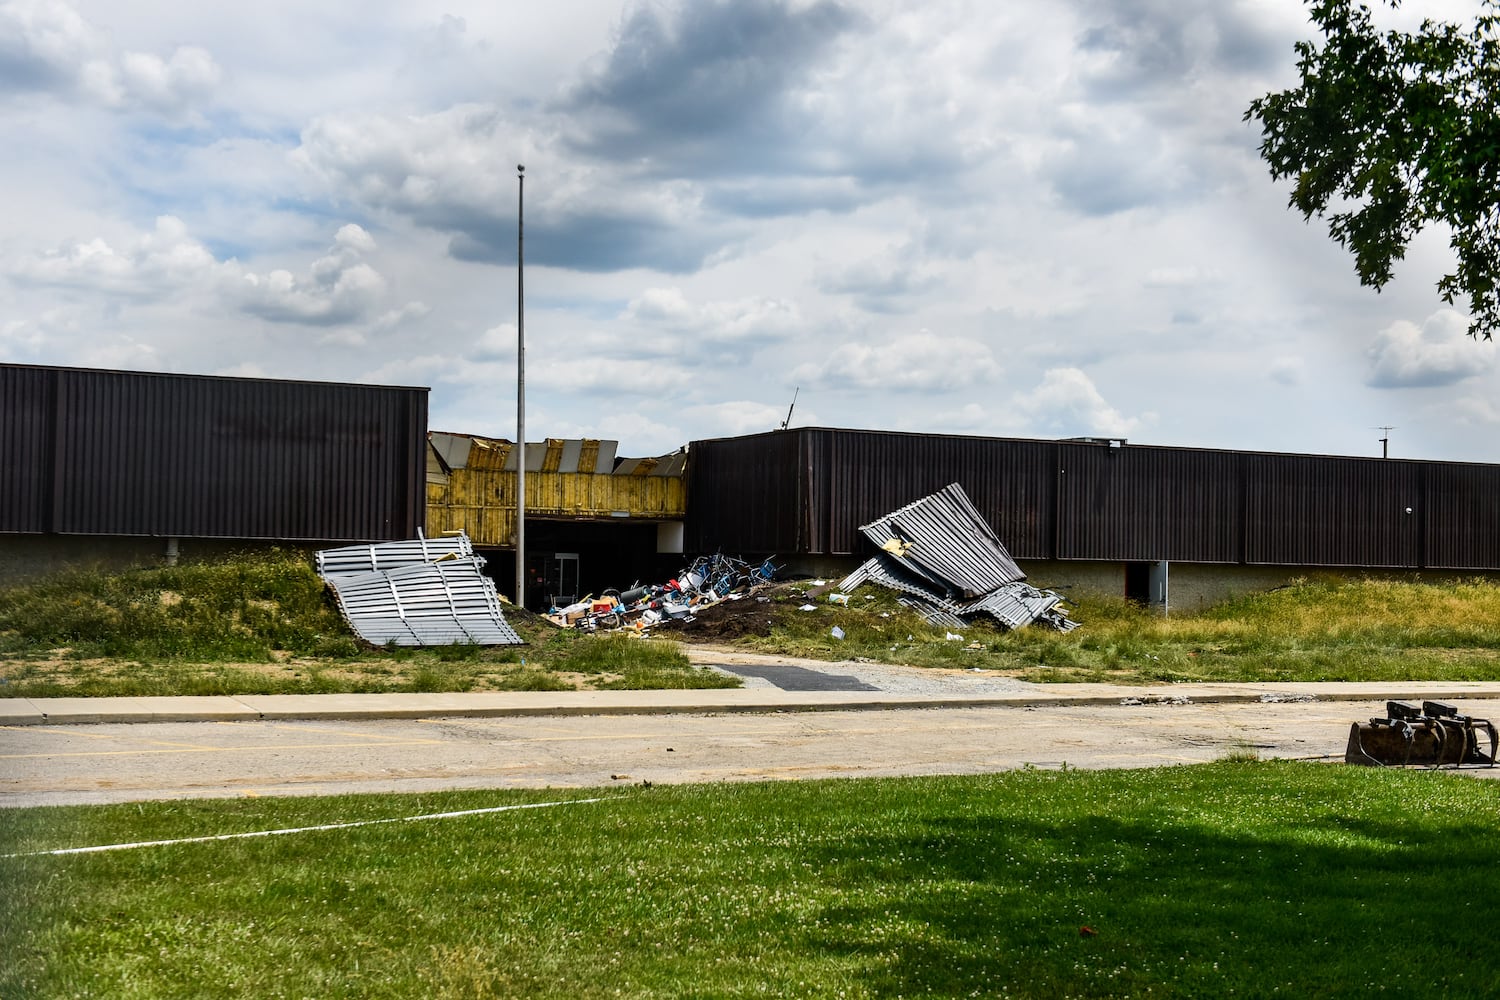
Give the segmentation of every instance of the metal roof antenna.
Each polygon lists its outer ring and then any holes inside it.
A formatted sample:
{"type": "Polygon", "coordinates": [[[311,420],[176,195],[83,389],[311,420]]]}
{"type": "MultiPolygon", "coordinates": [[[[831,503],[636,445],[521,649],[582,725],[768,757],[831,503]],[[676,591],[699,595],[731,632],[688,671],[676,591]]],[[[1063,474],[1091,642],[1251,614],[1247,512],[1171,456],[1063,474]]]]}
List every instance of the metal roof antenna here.
{"type": "Polygon", "coordinates": [[[1384,436],[1379,440],[1382,444],[1382,459],[1389,458],[1388,454],[1389,432],[1397,428],[1393,426],[1383,425],[1375,428],[1385,432],[1384,436]]]}
{"type": "Polygon", "coordinates": [[[794,397],[789,407],[787,417],[780,426],[779,430],[787,430],[794,409],[797,396],[800,391],[800,387],[794,387],[794,397]]]}

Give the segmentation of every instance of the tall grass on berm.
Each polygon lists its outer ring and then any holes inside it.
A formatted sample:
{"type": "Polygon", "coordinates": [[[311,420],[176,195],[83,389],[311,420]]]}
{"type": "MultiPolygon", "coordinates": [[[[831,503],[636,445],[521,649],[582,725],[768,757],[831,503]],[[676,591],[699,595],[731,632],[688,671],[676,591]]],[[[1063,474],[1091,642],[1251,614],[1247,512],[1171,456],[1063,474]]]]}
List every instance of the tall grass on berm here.
{"type": "Polygon", "coordinates": [[[273,550],[226,559],[123,571],[69,569],[31,584],[0,590],[0,641],[12,649],[66,648],[75,656],[258,662],[269,660],[274,649],[300,655],[346,655],[354,650],[353,639],[305,554],[273,550]]]}
{"type": "Polygon", "coordinates": [[[1500,980],[1492,906],[1500,894],[1500,784],[1450,772],[1376,770],[1238,759],[1206,765],[1114,772],[1022,771],[991,776],[572,790],[181,802],[9,810],[0,832],[0,854],[384,819],[603,794],[604,801],[495,814],[73,856],[0,858],[0,997],[243,997],[979,997],[1487,996],[1500,980]]]}
{"type": "Polygon", "coordinates": [[[1118,598],[1083,595],[1067,603],[1080,627],[1066,635],[1038,626],[1006,632],[980,621],[961,629],[962,641],[954,641],[952,627],[928,625],[897,604],[896,595],[872,586],[860,587],[846,607],[824,605],[814,614],[782,613],[768,634],[742,640],[756,649],[824,658],[863,659],[937,667],[1005,670],[1036,682],[1083,681],[1126,683],[1295,681],[1500,680],[1500,581],[1479,578],[1435,581],[1396,577],[1329,576],[1298,579],[1285,586],[1199,609],[1176,608],[1168,616],[1118,598]],[[844,638],[833,637],[831,626],[838,626],[844,638]]]}
{"type": "Polygon", "coordinates": [[[111,571],[92,569],[69,570],[35,582],[0,589],[0,696],[16,697],[350,693],[510,690],[572,690],[581,682],[596,688],[683,688],[741,686],[738,678],[692,665],[676,643],[561,630],[536,615],[509,607],[506,618],[527,643],[521,647],[484,647],[462,644],[424,649],[401,647],[372,648],[357,641],[304,552],[268,550],[221,559],[164,567],[111,571]]]}

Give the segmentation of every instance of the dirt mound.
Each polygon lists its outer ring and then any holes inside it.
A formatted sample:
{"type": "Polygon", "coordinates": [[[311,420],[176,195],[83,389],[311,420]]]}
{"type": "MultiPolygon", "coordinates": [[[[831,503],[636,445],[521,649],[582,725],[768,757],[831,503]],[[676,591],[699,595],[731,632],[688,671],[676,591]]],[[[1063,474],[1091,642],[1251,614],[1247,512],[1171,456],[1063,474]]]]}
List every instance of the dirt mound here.
{"type": "Polygon", "coordinates": [[[688,643],[714,644],[749,636],[768,636],[776,626],[788,617],[799,613],[797,609],[803,601],[800,596],[801,587],[790,584],[772,584],[740,596],[738,600],[728,599],[712,606],[694,609],[694,621],[672,622],[669,627],[655,630],[688,643]]]}

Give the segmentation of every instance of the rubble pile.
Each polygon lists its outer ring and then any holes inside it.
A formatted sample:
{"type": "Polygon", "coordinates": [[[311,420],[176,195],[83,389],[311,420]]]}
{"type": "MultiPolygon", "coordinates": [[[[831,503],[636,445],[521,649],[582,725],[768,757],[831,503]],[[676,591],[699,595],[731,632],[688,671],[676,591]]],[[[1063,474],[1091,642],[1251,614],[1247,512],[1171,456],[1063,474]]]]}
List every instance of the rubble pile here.
{"type": "Polygon", "coordinates": [[[874,583],[902,593],[900,601],[935,626],[958,627],[986,615],[1010,630],[1039,622],[1064,633],[1078,626],[1066,616],[1060,595],[1024,584],[1025,576],[957,483],[872,521],[859,530],[882,550],[838,584],[845,593],[866,582],[874,583]]]}
{"type": "Polygon", "coordinates": [[[695,621],[695,612],[722,602],[741,599],[773,580],[777,569],[770,558],[757,565],[729,556],[715,554],[698,558],[677,577],[658,585],[636,585],[627,591],[607,590],[597,597],[590,596],[566,607],[553,607],[544,617],[562,627],[595,630],[629,630],[644,632],[656,626],[695,621]]]}

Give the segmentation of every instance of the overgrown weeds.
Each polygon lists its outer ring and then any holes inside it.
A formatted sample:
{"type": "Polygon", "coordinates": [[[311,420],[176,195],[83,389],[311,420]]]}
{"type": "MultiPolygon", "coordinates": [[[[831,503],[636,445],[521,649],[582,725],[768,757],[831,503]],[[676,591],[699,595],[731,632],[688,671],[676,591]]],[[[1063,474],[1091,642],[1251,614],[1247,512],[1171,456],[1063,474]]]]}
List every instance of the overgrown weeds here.
{"type": "Polygon", "coordinates": [[[934,667],[999,670],[1039,682],[1104,681],[1123,683],[1222,681],[1500,680],[1500,583],[1479,579],[1440,584],[1386,579],[1330,578],[1300,581],[1274,591],[1246,596],[1200,612],[1163,616],[1121,599],[1082,598],[1068,603],[1081,627],[1065,635],[1040,626],[1007,632],[982,621],[957,631],[928,625],[879,587],[860,587],[847,606],[816,602],[814,611],[778,614],[769,635],[739,640],[744,647],[828,659],[860,659],[934,667]]]}

